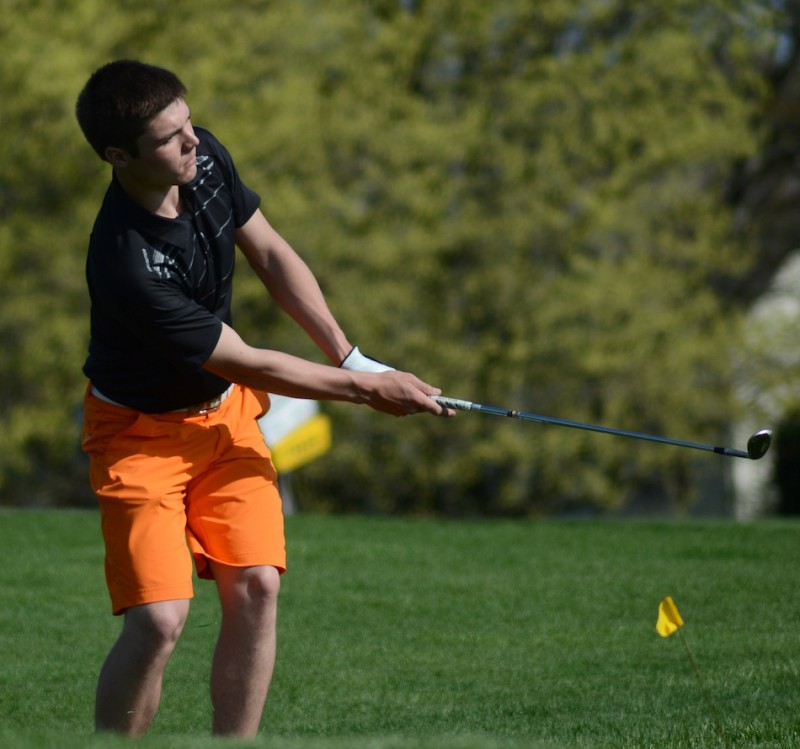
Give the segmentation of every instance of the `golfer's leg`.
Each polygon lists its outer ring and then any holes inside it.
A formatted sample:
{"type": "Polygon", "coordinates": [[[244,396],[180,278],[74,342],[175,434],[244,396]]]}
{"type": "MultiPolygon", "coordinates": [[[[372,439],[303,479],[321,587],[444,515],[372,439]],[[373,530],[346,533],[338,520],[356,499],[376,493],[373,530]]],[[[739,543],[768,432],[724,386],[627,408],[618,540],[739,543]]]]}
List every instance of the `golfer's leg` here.
{"type": "Polygon", "coordinates": [[[274,667],[276,644],[277,601],[280,584],[278,571],[274,567],[262,566],[239,568],[212,562],[222,608],[222,625],[213,661],[211,679],[211,695],[214,712],[214,734],[253,738],[257,733],[274,667]]]}
{"type": "Polygon", "coordinates": [[[173,600],[132,607],[126,611],[122,632],[106,659],[99,677],[96,699],[96,730],[132,735],[140,735],[146,732],[156,714],[160,700],[163,672],[187,618],[189,607],[189,600],[173,600]]]}

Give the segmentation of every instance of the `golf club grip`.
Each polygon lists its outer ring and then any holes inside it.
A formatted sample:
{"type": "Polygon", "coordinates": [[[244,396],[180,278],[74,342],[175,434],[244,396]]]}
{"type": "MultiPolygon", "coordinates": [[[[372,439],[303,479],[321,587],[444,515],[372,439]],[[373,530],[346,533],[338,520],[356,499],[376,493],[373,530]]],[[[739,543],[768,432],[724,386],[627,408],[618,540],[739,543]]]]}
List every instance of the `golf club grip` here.
{"type": "Polygon", "coordinates": [[[430,396],[433,400],[443,407],[455,410],[460,410],[467,411],[476,409],[476,405],[472,402],[440,395],[441,396],[430,396]]]}

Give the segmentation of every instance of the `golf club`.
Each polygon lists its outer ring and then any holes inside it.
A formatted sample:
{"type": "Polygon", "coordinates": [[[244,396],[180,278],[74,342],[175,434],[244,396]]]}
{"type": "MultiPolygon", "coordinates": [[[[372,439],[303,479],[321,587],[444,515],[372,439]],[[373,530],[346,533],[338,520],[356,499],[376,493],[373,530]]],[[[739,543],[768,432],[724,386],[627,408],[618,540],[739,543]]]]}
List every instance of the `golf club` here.
{"type": "Polygon", "coordinates": [[[766,454],[771,444],[772,430],[763,429],[755,433],[748,439],[746,451],[673,439],[636,432],[594,425],[519,411],[506,409],[474,403],[469,401],[442,396],[430,396],[441,406],[457,410],[474,411],[490,414],[579,429],[632,438],[721,454],[726,456],[758,460],[766,454]]]}

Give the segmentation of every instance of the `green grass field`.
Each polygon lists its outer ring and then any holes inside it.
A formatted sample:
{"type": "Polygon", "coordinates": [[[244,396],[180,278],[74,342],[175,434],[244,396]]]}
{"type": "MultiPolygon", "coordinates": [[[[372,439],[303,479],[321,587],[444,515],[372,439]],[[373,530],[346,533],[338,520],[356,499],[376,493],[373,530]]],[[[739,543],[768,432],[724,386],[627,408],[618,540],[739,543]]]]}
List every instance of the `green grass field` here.
{"type": "MultiPolygon", "coordinates": [[[[442,749],[685,748],[722,746],[678,636],[662,639],[655,631],[658,602],[667,594],[674,598],[686,622],[684,631],[731,747],[800,748],[800,524],[767,520],[750,524],[709,521],[463,521],[298,517],[288,521],[290,571],[283,579],[278,662],[259,740],[246,744],[209,739],[208,671],[218,620],[213,585],[200,583],[187,627],[168,670],[161,709],[151,734],[136,746],[184,748],[250,745],[285,749],[442,749]]],[[[120,625],[108,612],[97,517],[93,512],[27,512],[0,510],[0,746],[14,748],[123,747],[130,742],[92,735],[93,694],[97,670],[120,625]]]]}

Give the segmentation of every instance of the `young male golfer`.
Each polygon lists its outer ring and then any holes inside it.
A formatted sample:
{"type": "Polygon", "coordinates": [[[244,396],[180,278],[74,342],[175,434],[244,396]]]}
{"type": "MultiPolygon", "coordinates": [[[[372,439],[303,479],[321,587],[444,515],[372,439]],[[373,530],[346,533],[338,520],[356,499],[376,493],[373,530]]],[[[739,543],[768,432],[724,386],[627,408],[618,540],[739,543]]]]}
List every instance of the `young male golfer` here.
{"type": "Polygon", "coordinates": [[[164,670],[186,620],[192,595],[192,556],[199,576],[216,581],[222,621],[210,674],[214,733],[251,738],[257,732],[273,669],[279,576],[286,568],[283,522],[275,472],[256,420],[269,407],[266,391],[292,396],[355,402],[395,416],[418,413],[453,415],[428,397],[441,392],[407,372],[379,372],[349,341],[330,312],[312,272],[260,212],[258,196],[241,181],[229,153],[209,132],[193,127],[184,84],[170,71],[125,59],[103,66],[92,75],[77,100],[76,115],[89,144],[112,168],[112,179],[92,232],[88,250],[87,278],[91,301],[91,342],[84,370],[90,382],[86,395],[83,445],[90,458],[90,480],[100,506],[106,553],[105,570],[114,615],[125,615],[121,633],[101,669],[96,696],[96,729],[133,735],[145,733],[157,712],[164,670]],[[278,351],[250,348],[231,325],[231,287],[237,245],[276,303],[303,328],[334,366],[320,365],[278,351]]]}

